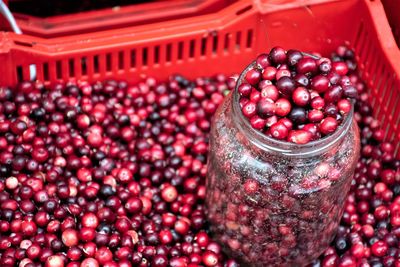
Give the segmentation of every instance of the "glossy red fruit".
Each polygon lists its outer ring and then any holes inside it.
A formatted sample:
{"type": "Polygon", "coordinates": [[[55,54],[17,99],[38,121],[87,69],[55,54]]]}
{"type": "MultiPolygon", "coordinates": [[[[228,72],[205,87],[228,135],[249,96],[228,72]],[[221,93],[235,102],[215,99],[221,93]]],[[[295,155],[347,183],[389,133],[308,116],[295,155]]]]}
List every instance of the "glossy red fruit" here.
{"type": "Polygon", "coordinates": [[[289,131],[287,127],[281,122],[277,122],[271,126],[269,131],[270,131],[272,137],[273,137],[280,140],[285,140],[288,135],[289,131]]]}
{"type": "Polygon", "coordinates": [[[323,120],[322,120],[319,126],[320,132],[325,135],[331,134],[331,133],[335,132],[338,126],[338,121],[335,119],[331,117],[327,117],[323,120]]]}
{"type": "Polygon", "coordinates": [[[275,103],[276,108],[275,109],[275,113],[277,116],[284,117],[288,115],[290,113],[292,105],[291,105],[290,101],[285,98],[279,98],[275,103]]]}
{"type": "Polygon", "coordinates": [[[309,143],[312,139],[312,135],[310,132],[303,130],[291,130],[288,135],[288,141],[293,143],[300,144],[305,144],[309,143]]]}
{"type": "Polygon", "coordinates": [[[303,87],[299,87],[295,89],[292,95],[292,99],[295,104],[299,106],[306,106],[309,102],[311,98],[309,91],[305,88],[303,87]]]}

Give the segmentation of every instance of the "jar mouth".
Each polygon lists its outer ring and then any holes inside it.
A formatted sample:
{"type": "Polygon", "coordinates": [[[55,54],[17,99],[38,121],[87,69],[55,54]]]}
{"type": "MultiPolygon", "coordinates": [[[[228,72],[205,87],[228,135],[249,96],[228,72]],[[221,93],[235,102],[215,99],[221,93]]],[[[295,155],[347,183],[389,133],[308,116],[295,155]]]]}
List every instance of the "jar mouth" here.
{"type": "Polygon", "coordinates": [[[351,109],[334,133],[318,140],[312,141],[306,144],[297,144],[272,138],[253,128],[250,123],[245,117],[241,111],[239,101],[239,95],[238,88],[243,83],[246,73],[256,65],[256,61],[253,61],[243,70],[238,79],[233,94],[232,108],[233,110],[233,120],[236,122],[239,129],[248,134],[249,140],[260,148],[283,154],[290,156],[311,156],[320,154],[326,151],[335,144],[339,142],[348,132],[352,124],[354,111],[354,102],[352,101],[351,109]]]}

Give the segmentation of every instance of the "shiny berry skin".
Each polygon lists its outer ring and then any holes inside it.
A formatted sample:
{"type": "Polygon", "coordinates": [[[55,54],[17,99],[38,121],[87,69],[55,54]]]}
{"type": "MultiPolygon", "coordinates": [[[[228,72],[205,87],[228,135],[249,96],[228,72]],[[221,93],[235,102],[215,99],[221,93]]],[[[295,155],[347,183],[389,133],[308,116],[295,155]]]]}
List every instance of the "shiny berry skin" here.
{"type": "Polygon", "coordinates": [[[258,116],[262,118],[266,118],[271,116],[275,114],[276,105],[275,104],[271,99],[267,98],[263,98],[257,102],[256,109],[258,116]]]}
{"type": "Polygon", "coordinates": [[[253,88],[252,87],[250,84],[246,83],[243,83],[239,86],[238,91],[240,95],[245,97],[250,96],[251,93],[253,88]]]}
{"type": "Polygon", "coordinates": [[[202,257],[202,261],[204,265],[209,267],[216,266],[218,262],[218,258],[216,254],[214,252],[210,251],[206,251],[203,255],[202,257]]]}
{"type": "Polygon", "coordinates": [[[279,98],[275,103],[275,114],[281,117],[283,117],[287,116],[290,112],[292,107],[291,102],[284,98],[279,98]]]}
{"type": "Polygon", "coordinates": [[[388,249],[387,245],[382,241],[377,241],[371,246],[371,250],[372,254],[376,256],[381,257],[385,255],[388,249]]]}
{"type": "Polygon", "coordinates": [[[283,76],[285,77],[281,77],[276,83],[276,86],[279,91],[280,92],[284,95],[287,96],[291,96],[293,92],[295,89],[295,84],[293,80],[289,77],[283,76]]]}
{"type": "Polygon", "coordinates": [[[331,117],[328,117],[324,119],[320,122],[319,128],[321,132],[321,133],[327,135],[332,133],[335,132],[338,126],[338,121],[335,119],[331,117]]]}
{"type": "Polygon", "coordinates": [[[264,87],[261,89],[261,98],[267,98],[273,100],[271,101],[275,101],[278,100],[279,96],[279,93],[277,87],[273,85],[269,85],[264,87]]]}
{"type": "Polygon", "coordinates": [[[275,64],[281,64],[285,62],[287,57],[286,55],[286,51],[283,48],[279,47],[276,47],[272,48],[269,54],[270,60],[275,64]]]}
{"type": "Polygon", "coordinates": [[[315,59],[303,57],[303,58],[300,59],[297,64],[296,67],[297,72],[301,74],[313,73],[317,71],[317,64],[315,60],[315,59]]]}
{"type": "Polygon", "coordinates": [[[261,72],[255,69],[253,69],[248,72],[247,73],[245,78],[247,82],[251,85],[256,85],[261,79],[261,72]]]}
{"type": "Polygon", "coordinates": [[[309,102],[311,98],[309,91],[305,88],[303,87],[299,87],[295,89],[292,95],[293,102],[297,105],[302,107],[307,105],[309,102]]]}
{"type": "Polygon", "coordinates": [[[269,130],[272,136],[273,137],[280,140],[285,140],[288,135],[289,131],[287,127],[282,123],[280,122],[278,122],[274,124],[270,127],[270,130],[269,130]]]}
{"type": "Polygon", "coordinates": [[[252,102],[248,102],[248,103],[244,105],[242,109],[243,115],[249,118],[250,118],[256,114],[256,104],[255,104],[252,102]]]}
{"type": "Polygon", "coordinates": [[[304,108],[298,107],[293,107],[289,115],[288,116],[289,119],[296,124],[302,124],[306,122],[307,118],[306,110],[304,108]]]}
{"type": "Polygon", "coordinates": [[[311,88],[316,91],[320,93],[322,93],[328,90],[330,84],[329,80],[326,76],[320,75],[318,75],[313,78],[311,82],[311,88]]]}
{"type": "Polygon", "coordinates": [[[288,135],[288,141],[293,143],[300,144],[305,144],[309,143],[312,139],[312,135],[310,132],[303,130],[291,130],[288,135]]]}

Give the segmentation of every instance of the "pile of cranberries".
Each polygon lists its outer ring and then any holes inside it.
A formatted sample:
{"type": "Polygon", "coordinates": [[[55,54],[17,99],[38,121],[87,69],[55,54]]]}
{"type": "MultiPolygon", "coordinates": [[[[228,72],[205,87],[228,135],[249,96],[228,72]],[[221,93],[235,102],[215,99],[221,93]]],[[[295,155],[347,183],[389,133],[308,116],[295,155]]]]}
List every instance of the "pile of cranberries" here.
{"type": "Polygon", "coordinates": [[[257,57],[254,67],[247,71],[245,75],[245,80],[238,88],[240,98],[239,102],[244,116],[248,119],[252,127],[273,138],[299,144],[305,144],[313,140],[319,139],[335,132],[345,116],[350,112],[351,106],[350,100],[357,96],[357,90],[351,83],[347,74],[349,69],[346,63],[342,61],[333,62],[327,58],[314,57],[295,50],[286,51],[280,47],[274,47],[269,54],[262,54],[257,57]]]}
{"type": "MultiPolygon", "coordinates": [[[[176,74],[164,83],[149,78],[133,86],[121,81],[109,81],[90,84],[83,82],[69,82],[45,86],[41,83],[21,83],[15,88],[0,87],[0,266],[34,267],[39,266],[57,267],[138,266],[219,266],[230,267],[239,266],[237,262],[224,256],[219,245],[208,234],[204,205],[208,136],[211,117],[223,99],[223,93],[234,88],[236,82],[220,74],[212,79],[198,78],[192,82],[176,74]]],[[[331,60],[331,66],[337,70],[349,70],[349,79],[358,93],[355,116],[360,126],[363,148],[341,223],[335,240],[321,258],[314,261],[313,266],[400,267],[400,161],[393,158],[394,144],[383,142],[384,133],[372,116],[365,85],[356,74],[352,51],[341,46],[331,60]]],[[[344,91],[332,109],[338,115],[332,116],[339,125],[344,107],[338,103],[347,99],[344,91]]],[[[287,99],[292,106],[289,115],[298,105],[292,99],[282,96],[278,89],[278,99],[287,99]]],[[[319,96],[325,103],[322,121],[326,116],[326,91],[319,96]]],[[[287,77],[283,68],[273,75],[287,77]]],[[[317,72],[323,72],[326,64],[320,63],[317,72]]],[[[306,81],[299,75],[294,82],[306,81]]],[[[326,134],[320,130],[315,136],[326,134]]],[[[341,83],[348,83],[339,77],[341,83]]]]}
{"type": "Polygon", "coordinates": [[[381,127],[379,121],[372,117],[371,97],[367,93],[367,88],[357,73],[353,52],[345,47],[339,47],[331,57],[333,62],[344,61],[350,70],[349,79],[358,91],[358,95],[355,106],[355,118],[359,125],[362,145],[361,154],[352,183],[350,192],[345,205],[345,210],[341,220],[341,224],[338,229],[336,238],[322,256],[313,263],[311,267],[329,267],[333,266],[346,267],[400,267],[400,160],[394,158],[394,143],[384,142],[385,132],[381,127]]]}
{"type": "Polygon", "coordinates": [[[132,85],[119,81],[98,82],[91,85],[85,82],[58,84],[49,87],[39,83],[22,83],[16,88],[0,87],[0,266],[95,267],[164,266],[237,266],[234,260],[225,259],[221,253],[221,247],[208,236],[206,225],[204,203],[208,135],[211,117],[223,99],[223,92],[235,86],[235,80],[229,81],[224,75],[218,75],[212,79],[200,78],[192,82],[180,76],[170,77],[169,81],[161,82],[149,78],[138,84],[132,85]]]}

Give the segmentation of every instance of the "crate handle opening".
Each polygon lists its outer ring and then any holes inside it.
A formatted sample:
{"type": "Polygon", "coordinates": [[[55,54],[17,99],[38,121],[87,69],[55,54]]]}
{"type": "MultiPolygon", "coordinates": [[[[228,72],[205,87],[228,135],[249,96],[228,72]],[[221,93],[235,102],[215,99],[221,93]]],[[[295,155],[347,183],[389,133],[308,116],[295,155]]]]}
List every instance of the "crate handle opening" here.
{"type": "Polygon", "coordinates": [[[252,5],[249,5],[245,7],[237,11],[236,10],[236,15],[239,16],[243,14],[252,9],[252,5]]]}

